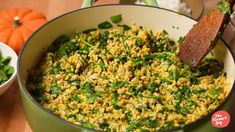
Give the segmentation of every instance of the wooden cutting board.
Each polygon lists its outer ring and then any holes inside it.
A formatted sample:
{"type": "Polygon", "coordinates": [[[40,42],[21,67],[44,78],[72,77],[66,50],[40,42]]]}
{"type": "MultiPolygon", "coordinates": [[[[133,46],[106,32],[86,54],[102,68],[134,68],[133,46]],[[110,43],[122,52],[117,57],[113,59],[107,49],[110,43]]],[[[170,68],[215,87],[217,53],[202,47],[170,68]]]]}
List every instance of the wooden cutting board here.
{"type": "Polygon", "coordinates": [[[1,96],[0,97],[0,132],[31,132],[31,130],[27,123],[27,122],[24,116],[21,99],[19,89],[17,80],[14,81],[14,82],[8,90],[8,91],[1,96]]]}

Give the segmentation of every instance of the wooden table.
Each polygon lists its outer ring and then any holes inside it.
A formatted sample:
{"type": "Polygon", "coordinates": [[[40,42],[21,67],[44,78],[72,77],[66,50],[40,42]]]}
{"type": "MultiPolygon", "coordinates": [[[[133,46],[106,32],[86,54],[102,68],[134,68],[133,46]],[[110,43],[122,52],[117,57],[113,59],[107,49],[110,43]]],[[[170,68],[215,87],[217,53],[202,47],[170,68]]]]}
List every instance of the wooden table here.
{"type": "MultiPolygon", "coordinates": [[[[26,119],[25,119],[22,107],[22,104],[19,91],[19,88],[16,80],[10,88],[1,96],[0,97],[0,132],[31,132],[31,130],[27,123],[26,119]]],[[[80,8],[82,0],[1,0],[0,5],[0,10],[3,9],[11,7],[26,7],[43,12],[49,20],[59,15],[67,12],[73,10],[80,8]]],[[[205,12],[209,9],[215,4],[217,0],[204,0],[205,12]]],[[[118,3],[118,0],[99,0],[97,4],[112,3],[118,3]]],[[[231,33],[226,33],[229,34],[231,33]]],[[[227,36],[226,34],[225,37],[227,36]]]]}

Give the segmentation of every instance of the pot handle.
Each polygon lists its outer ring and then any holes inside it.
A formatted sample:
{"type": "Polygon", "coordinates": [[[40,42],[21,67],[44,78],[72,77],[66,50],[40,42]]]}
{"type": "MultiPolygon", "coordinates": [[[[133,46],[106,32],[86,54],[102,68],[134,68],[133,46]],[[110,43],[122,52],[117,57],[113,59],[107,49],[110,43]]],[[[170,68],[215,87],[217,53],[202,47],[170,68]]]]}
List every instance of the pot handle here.
{"type": "Polygon", "coordinates": [[[235,10],[230,17],[230,21],[229,25],[231,29],[232,35],[233,36],[229,41],[229,43],[228,41],[229,45],[231,48],[234,54],[235,54],[235,10]]]}
{"type": "MultiPolygon", "coordinates": [[[[90,7],[98,0],[83,0],[82,6],[81,7],[83,8],[90,7]]],[[[143,0],[143,1],[146,5],[158,7],[157,1],[155,0],[143,0]]]]}

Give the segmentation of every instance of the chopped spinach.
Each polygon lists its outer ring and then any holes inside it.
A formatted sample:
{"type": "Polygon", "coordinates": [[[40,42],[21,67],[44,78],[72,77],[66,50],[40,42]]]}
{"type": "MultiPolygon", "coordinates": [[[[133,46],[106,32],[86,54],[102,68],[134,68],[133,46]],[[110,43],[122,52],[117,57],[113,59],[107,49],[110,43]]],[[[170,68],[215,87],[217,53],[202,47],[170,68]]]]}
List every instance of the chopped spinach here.
{"type": "Polygon", "coordinates": [[[81,89],[82,87],[82,92],[86,94],[90,93],[90,94],[94,92],[92,89],[93,85],[92,87],[92,83],[88,82],[86,82],[82,85],[81,89]]]}
{"type": "Polygon", "coordinates": [[[86,34],[91,32],[93,31],[96,31],[98,29],[96,28],[93,28],[85,30],[82,32],[86,34]]]}
{"type": "Polygon", "coordinates": [[[131,28],[131,27],[125,24],[121,25],[118,25],[116,26],[123,27],[124,31],[130,30],[131,28]]]}
{"type": "Polygon", "coordinates": [[[142,39],[140,37],[136,37],[136,42],[134,43],[138,46],[140,46],[142,43],[142,39]]]}
{"type": "Polygon", "coordinates": [[[156,88],[156,84],[152,82],[153,83],[150,83],[148,87],[146,88],[153,93],[154,93],[156,88]]]}
{"type": "Polygon", "coordinates": [[[104,70],[106,67],[104,61],[101,59],[100,58],[99,65],[102,70],[104,70]]]}
{"type": "Polygon", "coordinates": [[[60,86],[56,84],[57,85],[53,85],[51,88],[51,93],[58,96],[61,92],[61,90],[60,86]]]}
{"type": "Polygon", "coordinates": [[[112,88],[117,89],[124,87],[127,83],[126,81],[116,81],[118,82],[114,82],[110,85],[112,85],[112,88]]]}
{"type": "Polygon", "coordinates": [[[111,97],[114,102],[115,100],[115,103],[118,99],[120,95],[118,93],[114,93],[111,97]]]}
{"type": "Polygon", "coordinates": [[[221,89],[217,89],[213,88],[208,91],[210,95],[215,96],[219,94],[220,90],[221,89]]]}
{"type": "Polygon", "coordinates": [[[14,68],[11,66],[9,66],[9,64],[11,59],[12,58],[8,56],[4,58],[0,55],[0,85],[7,81],[11,76],[14,72],[14,68]]]}
{"type": "Polygon", "coordinates": [[[182,44],[185,38],[185,35],[184,37],[180,36],[177,42],[180,44],[182,44]]]}
{"type": "Polygon", "coordinates": [[[120,110],[118,109],[122,109],[122,107],[116,104],[112,104],[113,109],[120,110]]]}
{"type": "Polygon", "coordinates": [[[168,121],[167,124],[167,128],[172,128],[174,125],[174,121],[168,121]]]}
{"type": "Polygon", "coordinates": [[[104,31],[106,32],[102,33],[99,41],[100,43],[99,47],[102,48],[104,48],[108,39],[109,33],[108,31],[104,31]]]}
{"type": "Polygon", "coordinates": [[[93,129],[94,128],[96,128],[94,127],[96,126],[91,123],[87,122],[83,122],[82,125],[82,126],[93,129]]]}
{"type": "Polygon", "coordinates": [[[71,39],[67,36],[65,35],[61,35],[55,39],[49,47],[48,50],[50,52],[54,52],[58,50],[61,45],[69,41],[71,39]]]}
{"type": "Polygon", "coordinates": [[[107,21],[105,21],[101,23],[98,25],[99,30],[100,29],[108,29],[113,27],[111,23],[107,21]]]}
{"type": "Polygon", "coordinates": [[[149,126],[152,128],[156,128],[160,125],[159,124],[156,119],[149,119],[149,126]]]}
{"type": "Polygon", "coordinates": [[[179,72],[180,71],[175,70],[173,71],[171,71],[170,74],[171,78],[176,81],[178,81],[178,80],[181,76],[179,72]]]}
{"type": "Polygon", "coordinates": [[[99,125],[101,129],[108,129],[109,128],[109,124],[105,122],[100,124],[99,125]]]}
{"type": "Polygon", "coordinates": [[[120,13],[119,15],[111,16],[110,18],[113,23],[118,23],[122,21],[122,15],[120,13]]]}
{"type": "Polygon", "coordinates": [[[192,76],[189,77],[190,83],[194,85],[200,84],[199,83],[199,82],[198,78],[192,75],[192,76]]]}

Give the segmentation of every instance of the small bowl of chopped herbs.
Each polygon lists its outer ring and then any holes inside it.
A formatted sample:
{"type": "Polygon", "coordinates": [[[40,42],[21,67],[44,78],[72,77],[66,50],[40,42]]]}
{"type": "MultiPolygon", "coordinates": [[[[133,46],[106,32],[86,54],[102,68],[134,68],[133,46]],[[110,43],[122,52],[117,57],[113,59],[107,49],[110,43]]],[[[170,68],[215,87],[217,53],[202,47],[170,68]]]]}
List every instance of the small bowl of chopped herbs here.
{"type": "Polygon", "coordinates": [[[10,48],[10,47],[5,44],[1,42],[0,43],[0,95],[2,95],[10,86],[14,81],[16,77],[17,69],[16,71],[17,59],[17,55],[14,51],[14,50],[10,48]]]}

